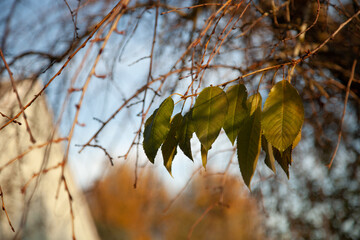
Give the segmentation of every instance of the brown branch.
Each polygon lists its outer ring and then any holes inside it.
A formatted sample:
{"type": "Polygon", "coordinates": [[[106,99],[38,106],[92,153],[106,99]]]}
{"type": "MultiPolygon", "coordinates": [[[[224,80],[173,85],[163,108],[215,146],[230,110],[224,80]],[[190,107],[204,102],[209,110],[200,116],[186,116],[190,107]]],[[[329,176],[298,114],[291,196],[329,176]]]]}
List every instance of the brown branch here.
{"type": "Polygon", "coordinates": [[[72,239],[75,240],[76,240],[75,234],[74,217],[75,219],[74,215],[73,208],[72,202],[73,204],[73,199],[68,187],[68,186],[65,176],[64,177],[63,175],[62,180],[64,183],[65,191],[66,191],[68,195],[70,211],[71,219],[72,235],[72,239]]]}
{"type": "MultiPolygon", "coordinates": [[[[11,118],[1,112],[0,111],[0,115],[3,117],[8,118],[6,119],[11,119],[11,118]]],[[[15,120],[13,122],[19,125],[22,125],[22,123],[15,120]]]]}
{"type": "MultiPolygon", "coordinates": [[[[151,80],[152,76],[153,60],[153,55],[156,41],[157,33],[158,22],[159,8],[159,0],[157,2],[156,8],[155,19],[153,35],[152,44],[149,58],[150,58],[149,68],[147,80],[147,86],[151,80]]],[[[148,88],[146,88],[144,92],[142,108],[142,120],[140,125],[140,129],[143,124],[145,120],[144,110],[145,108],[145,102],[148,88]]]]}
{"type": "Polygon", "coordinates": [[[187,9],[187,10],[196,8],[200,7],[211,6],[219,6],[223,4],[220,3],[202,3],[204,4],[195,5],[187,7],[177,8],[164,12],[163,11],[160,15],[168,14],[169,13],[174,12],[178,12],[180,10],[187,9]]]}
{"type": "Polygon", "coordinates": [[[34,173],[31,178],[27,181],[21,189],[21,192],[24,194],[25,193],[27,188],[31,181],[42,174],[45,174],[50,171],[58,168],[63,165],[62,164],[60,161],[60,163],[54,166],[42,170],[37,173],[34,173]]]}
{"type": "Polygon", "coordinates": [[[113,24],[102,45],[96,58],[91,71],[87,78],[86,82],[85,82],[83,87],[81,88],[82,92],[80,99],[77,105],[77,109],[73,122],[71,129],[68,136],[69,137],[69,141],[67,147],[64,161],[66,162],[67,156],[69,152],[70,145],[74,130],[79,114],[80,109],[85,95],[85,93],[90,82],[91,78],[95,73],[95,68],[97,64],[100,59],[101,54],[106,45],[111,34],[116,28],[117,23],[120,19],[121,15],[119,14],[113,24]]]}
{"type": "Polygon", "coordinates": [[[203,213],[192,226],[188,234],[187,238],[188,240],[191,239],[192,234],[195,228],[203,219],[214,207],[218,205],[217,201],[216,203],[211,204],[203,213]]]}
{"type": "MultiPolygon", "coordinates": [[[[20,98],[19,94],[16,87],[15,81],[13,77],[13,74],[10,69],[7,63],[3,54],[2,50],[0,48],[0,54],[5,66],[7,70],[11,81],[12,87],[17,99],[19,107],[21,110],[24,109],[23,105],[20,98]]],[[[30,137],[30,141],[33,143],[37,142],[36,141],[33,136],[27,120],[27,117],[24,111],[23,113],[23,117],[25,122],[26,128],[27,131],[30,137]]]]}
{"type": "MultiPolygon", "coordinates": [[[[100,145],[96,144],[89,144],[86,146],[90,147],[99,148],[104,151],[105,155],[108,157],[110,162],[113,167],[114,165],[113,158],[111,156],[107,151],[105,148],[100,145]]],[[[78,146],[82,146],[80,145],[75,145],[78,146]]]]}
{"type": "Polygon", "coordinates": [[[52,143],[58,143],[62,141],[66,141],[68,139],[66,138],[59,138],[40,144],[31,146],[25,151],[7,162],[7,163],[0,167],[0,172],[6,167],[14,162],[19,159],[20,159],[30,152],[35,149],[38,149],[48,145],[52,143]]]}
{"type": "Polygon", "coordinates": [[[2,39],[1,38],[1,43],[0,48],[5,49],[6,47],[6,42],[8,35],[10,31],[10,27],[11,19],[15,14],[14,13],[16,9],[16,7],[19,2],[18,0],[15,0],[12,5],[9,12],[8,16],[6,18],[5,22],[5,26],[2,39]]]}
{"type": "Polygon", "coordinates": [[[178,199],[185,190],[192,180],[195,175],[202,169],[202,166],[199,167],[199,168],[194,171],[184,186],[170,202],[167,207],[163,210],[163,213],[166,213],[177,199],[178,199]]]}
{"type": "MultiPolygon", "coordinates": [[[[74,12],[71,8],[67,1],[68,0],[62,0],[64,1],[66,5],[69,10],[72,20],[74,27],[74,36],[77,40],[79,38],[78,35],[78,28],[76,24],[77,15],[77,11],[75,14],[74,12]]],[[[80,0],[79,3],[77,4],[80,4],[80,0]]]]}
{"type": "Polygon", "coordinates": [[[4,198],[3,192],[0,184],[0,195],[2,202],[2,209],[4,212],[7,218],[7,219],[12,231],[15,232],[15,231],[14,227],[13,227],[10,219],[6,209],[5,207],[4,198]]]}
{"type": "Polygon", "coordinates": [[[331,158],[330,163],[326,166],[330,169],[332,165],[334,159],[336,155],[338,148],[340,144],[342,133],[342,128],[344,119],[346,112],[346,108],[348,100],[351,84],[353,80],[356,66],[357,60],[355,59],[352,66],[351,75],[347,85],[346,92],[345,96],[344,105],[342,116],[339,126],[339,131],[338,135],[337,144],[331,158]]]}
{"type": "Polygon", "coordinates": [[[297,35],[287,38],[284,39],[280,42],[284,42],[289,40],[294,39],[298,37],[308,31],[312,28],[314,27],[318,20],[320,13],[320,2],[321,1],[317,0],[317,6],[318,4],[316,16],[314,21],[313,22],[309,27],[304,30],[299,32],[297,35]]]}
{"type": "Polygon", "coordinates": [[[11,123],[12,121],[16,119],[41,95],[48,87],[56,77],[60,75],[65,68],[74,57],[80,50],[86,46],[89,41],[101,26],[112,16],[114,12],[118,10],[118,8],[122,6],[122,2],[124,2],[120,0],[116,5],[100,22],[96,24],[93,30],[90,34],[88,38],[71,54],[63,65],[60,69],[35,96],[35,97],[26,104],[16,115],[3,125],[0,127],[0,131],[1,130],[11,123]]]}
{"type": "MultiPolygon", "coordinates": [[[[148,85],[146,84],[140,88],[129,98],[111,115],[107,120],[103,122],[101,120],[102,125],[98,130],[83,146],[79,151],[79,153],[81,153],[85,147],[91,143],[91,141],[95,139],[100,133],[103,129],[111,120],[115,118],[115,117],[123,108],[127,106],[127,105],[130,101],[138,96],[141,92],[145,91],[146,88],[148,88],[148,85]]],[[[155,79],[148,84],[150,85],[155,82],[160,80],[161,79],[165,78],[166,77],[161,77],[157,79],[155,79]]],[[[178,72],[180,71],[175,71],[171,73],[178,72]]]]}
{"type": "Polygon", "coordinates": [[[333,39],[342,28],[343,28],[350,22],[360,14],[360,10],[359,10],[351,17],[340,25],[337,30],[332,33],[325,41],[317,46],[317,47],[307,54],[307,55],[304,59],[308,58],[309,56],[313,55],[320,50],[323,46],[327,44],[327,42],[333,39]]]}
{"type": "Polygon", "coordinates": [[[113,23],[103,42],[103,43],[98,53],[91,70],[82,88],[82,92],[78,104],[76,104],[76,111],[75,116],[73,120],[71,128],[68,135],[68,143],[66,149],[65,155],[64,156],[61,176],[57,193],[59,192],[59,189],[61,181],[64,177],[64,174],[65,166],[67,162],[70,149],[70,146],[74,132],[76,124],[77,124],[80,111],[83,101],[86,92],[92,77],[95,73],[95,69],[99,61],[103,51],[108,42],[109,38],[116,28],[119,21],[121,17],[124,13],[129,0],[124,0],[117,3],[120,4],[121,2],[121,8],[117,9],[117,10],[112,12],[112,13],[109,17],[109,22],[113,21],[113,23]],[[115,18],[114,20],[112,19],[115,18]]]}

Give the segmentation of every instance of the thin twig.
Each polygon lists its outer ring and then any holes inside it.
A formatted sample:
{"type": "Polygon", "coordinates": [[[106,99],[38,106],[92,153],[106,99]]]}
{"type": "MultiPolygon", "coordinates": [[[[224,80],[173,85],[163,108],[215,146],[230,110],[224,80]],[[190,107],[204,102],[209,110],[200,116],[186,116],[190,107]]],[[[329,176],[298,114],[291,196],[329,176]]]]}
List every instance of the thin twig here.
{"type": "Polygon", "coordinates": [[[187,238],[188,240],[191,239],[192,234],[195,228],[203,219],[214,207],[218,205],[217,201],[216,203],[211,204],[203,213],[192,226],[188,234],[187,238]]]}
{"type": "Polygon", "coordinates": [[[220,3],[202,3],[204,4],[195,5],[186,7],[178,8],[173,9],[165,12],[163,12],[159,15],[162,15],[167,14],[172,12],[176,12],[180,10],[187,9],[191,9],[200,7],[211,6],[219,6],[223,4],[220,3]]]}
{"type": "Polygon", "coordinates": [[[166,213],[177,199],[178,199],[185,190],[192,180],[195,175],[202,169],[202,166],[199,167],[199,168],[194,171],[184,186],[170,202],[167,207],[163,210],[163,213],[166,213]]]}
{"type": "Polygon", "coordinates": [[[315,54],[320,49],[329,41],[333,39],[342,28],[343,28],[350,22],[360,14],[360,10],[359,10],[351,17],[340,25],[337,30],[332,33],[324,42],[320,44],[313,50],[307,55],[309,56],[315,54]]]}
{"type": "MultiPolygon", "coordinates": [[[[19,106],[21,110],[24,108],[22,103],[18,92],[16,86],[14,78],[13,79],[13,74],[10,69],[7,63],[3,54],[2,50],[0,48],[0,54],[5,66],[7,70],[11,81],[12,87],[17,99],[18,103],[19,106]]],[[[26,128],[27,131],[30,137],[30,141],[33,143],[37,142],[36,141],[33,136],[27,120],[27,117],[24,111],[23,113],[23,117],[25,122],[26,128]]]]}
{"type": "Polygon", "coordinates": [[[3,125],[0,127],[0,131],[1,130],[7,126],[14,120],[18,118],[37,98],[44,92],[56,77],[60,75],[69,63],[80,50],[86,46],[89,41],[97,31],[113,14],[119,7],[123,4],[121,0],[120,0],[112,10],[97,24],[96,24],[94,28],[87,39],[71,54],[60,69],[44,86],[35,96],[32,100],[29,101],[16,115],[3,125]]]}
{"type": "Polygon", "coordinates": [[[68,195],[70,211],[71,219],[72,235],[72,239],[75,240],[76,240],[75,234],[74,217],[75,219],[73,208],[73,198],[69,190],[67,182],[65,176],[64,177],[63,175],[62,180],[64,183],[65,191],[66,191],[68,195]]]}
{"type": "Polygon", "coordinates": [[[64,175],[64,168],[67,162],[70,149],[70,146],[74,132],[76,124],[77,124],[80,111],[83,101],[86,92],[92,77],[95,73],[95,69],[99,61],[103,51],[108,42],[109,38],[116,28],[119,21],[124,12],[124,10],[129,1],[130,0],[127,0],[123,1],[119,1],[123,4],[121,6],[122,8],[118,10],[122,12],[119,13],[115,10],[109,18],[117,16],[116,17],[110,29],[105,38],[97,56],[95,60],[91,70],[82,88],[82,93],[80,98],[76,106],[76,111],[74,119],[70,130],[68,136],[68,143],[66,149],[65,155],[63,161],[64,163],[62,169],[62,178],[64,175]]]}
{"type": "Polygon", "coordinates": [[[52,143],[58,143],[62,141],[66,141],[68,139],[66,138],[57,138],[59,139],[54,139],[44,143],[36,145],[31,146],[26,150],[22,153],[7,162],[7,163],[0,167],[0,172],[6,167],[13,163],[17,160],[20,159],[30,152],[35,149],[38,149],[48,145],[52,143]]]}
{"type": "MultiPolygon", "coordinates": [[[[111,156],[107,151],[105,148],[100,145],[96,144],[89,144],[86,146],[90,147],[99,148],[103,150],[105,154],[109,159],[110,162],[113,167],[114,165],[113,158],[111,156]]],[[[74,145],[77,146],[82,146],[80,145],[74,145]]]]}
{"type": "Polygon", "coordinates": [[[7,219],[12,231],[15,232],[14,226],[13,228],[10,218],[9,217],[9,216],[5,207],[4,198],[3,192],[0,184],[0,195],[2,202],[2,210],[4,211],[7,218],[7,219]]]}
{"type": "MultiPolygon", "coordinates": [[[[6,119],[11,119],[11,118],[1,112],[0,111],[0,115],[3,117],[8,118],[6,119]]],[[[22,125],[22,123],[15,120],[13,122],[19,125],[22,125]]]]}
{"type": "Polygon", "coordinates": [[[54,166],[42,170],[37,173],[34,173],[31,178],[27,181],[21,189],[21,192],[24,193],[25,193],[27,188],[31,181],[42,174],[45,174],[50,171],[58,168],[63,165],[62,164],[60,161],[60,163],[54,166]]]}
{"type": "Polygon", "coordinates": [[[339,131],[338,135],[337,144],[331,158],[330,163],[326,166],[330,169],[332,165],[334,159],[336,155],[338,148],[340,144],[342,133],[342,128],[344,119],[346,112],[346,108],[348,100],[351,84],[353,80],[356,66],[357,60],[355,59],[352,66],[351,75],[347,85],[346,92],[345,96],[344,105],[342,116],[339,126],[339,131]]]}

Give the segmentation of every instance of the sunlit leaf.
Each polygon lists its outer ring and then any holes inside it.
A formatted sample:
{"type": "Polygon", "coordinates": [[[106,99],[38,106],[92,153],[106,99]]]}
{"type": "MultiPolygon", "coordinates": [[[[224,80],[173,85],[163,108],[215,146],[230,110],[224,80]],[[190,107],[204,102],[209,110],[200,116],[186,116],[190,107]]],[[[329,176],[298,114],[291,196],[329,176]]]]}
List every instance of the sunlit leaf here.
{"type": "Polygon", "coordinates": [[[289,147],[294,141],[299,132],[304,120],[304,110],[301,98],[296,89],[287,81],[283,80],[275,85],[271,90],[268,97],[265,102],[264,108],[261,121],[264,134],[269,142],[275,147],[281,151],[283,151],[289,147]]]}
{"type": "Polygon", "coordinates": [[[206,169],[207,162],[207,158],[208,150],[204,148],[202,144],[201,145],[201,155],[203,167],[206,169]]]}
{"type": "Polygon", "coordinates": [[[190,141],[195,130],[194,124],[192,120],[192,110],[185,114],[185,115],[181,124],[180,128],[178,132],[179,144],[180,149],[184,152],[184,154],[192,160],[193,160],[192,154],[190,141]]]}
{"type": "Polygon", "coordinates": [[[261,110],[262,102],[262,98],[260,94],[261,93],[257,93],[253,95],[252,95],[247,99],[246,103],[248,110],[250,114],[250,116],[260,107],[261,110]]]}
{"type": "Polygon", "coordinates": [[[293,149],[297,146],[301,139],[301,128],[300,130],[294,141],[292,145],[292,149],[293,149]]]}
{"type": "Polygon", "coordinates": [[[275,174],[276,172],[275,163],[275,159],[273,151],[273,148],[271,144],[266,140],[265,136],[262,136],[261,138],[262,148],[266,154],[265,159],[265,163],[275,174]]]}
{"type": "Polygon", "coordinates": [[[260,121],[261,117],[261,108],[259,105],[250,117],[249,115],[242,126],[241,126],[237,140],[237,148],[238,160],[241,173],[245,183],[250,189],[250,183],[256,168],[257,163],[260,151],[261,143],[261,125],[260,121]]]}
{"type": "Polygon", "coordinates": [[[192,115],[195,126],[195,132],[201,143],[207,151],[209,150],[212,144],[216,139],[219,134],[222,127],[224,123],[228,108],[228,101],[225,93],[218,87],[207,87],[200,93],[196,101],[194,106],[192,115]]]}
{"type": "Polygon", "coordinates": [[[228,137],[233,145],[238,134],[240,126],[247,115],[247,109],[246,104],[247,94],[245,86],[243,84],[239,84],[230,87],[226,92],[226,94],[229,104],[228,112],[226,118],[225,122],[223,127],[228,137]]]}
{"type": "Polygon", "coordinates": [[[147,120],[145,124],[143,146],[145,153],[151,162],[154,163],[155,158],[158,150],[161,145],[164,141],[169,131],[170,125],[170,120],[174,106],[174,101],[169,97],[164,100],[158,109],[154,111],[154,112],[147,120]]]}
{"type": "Polygon", "coordinates": [[[283,152],[281,152],[277,149],[273,147],[273,150],[274,156],[276,160],[279,164],[286,174],[289,179],[289,166],[291,165],[292,161],[292,145],[291,145],[283,152]]]}
{"type": "Polygon", "coordinates": [[[171,168],[174,157],[176,155],[177,151],[177,147],[179,140],[177,136],[177,131],[179,130],[182,120],[183,116],[179,113],[173,117],[173,118],[171,122],[171,126],[168,134],[161,148],[162,153],[164,162],[164,165],[170,174],[171,176],[171,168]]]}

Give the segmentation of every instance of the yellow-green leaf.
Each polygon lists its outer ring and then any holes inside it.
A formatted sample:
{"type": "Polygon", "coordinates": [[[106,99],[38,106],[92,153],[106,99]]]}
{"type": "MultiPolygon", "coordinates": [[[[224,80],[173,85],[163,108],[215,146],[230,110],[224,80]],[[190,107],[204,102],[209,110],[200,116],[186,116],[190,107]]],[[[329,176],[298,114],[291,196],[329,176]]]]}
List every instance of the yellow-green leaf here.
{"type": "Polygon", "coordinates": [[[293,149],[297,146],[301,139],[301,128],[300,130],[294,141],[292,145],[292,149],[293,149]]]}
{"type": "Polygon", "coordinates": [[[193,160],[192,154],[190,141],[195,130],[194,124],[192,120],[192,110],[190,111],[184,115],[180,128],[178,132],[179,144],[180,149],[184,152],[184,154],[192,160],[193,160]]]}
{"type": "Polygon", "coordinates": [[[262,128],[267,139],[271,144],[282,152],[286,150],[294,141],[302,126],[304,118],[304,110],[302,100],[296,89],[287,81],[283,80],[275,85],[271,90],[268,97],[265,102],[261,123],[262,123],[262,128]]]}
{"type": "Polygon", "coordinates": [[[221,129],[223,126],[228,109],[228,101],[225,93],[218,87],[212,87],[212,86],[204,89],[199,95],[196,101],[194,106],[192,115],[195,127],[195,132],[201,143],[207,151],[209,150],[212,144],[216,139],[219,134],[221,129]]]}
{"type": "Polygon", "coordinates": [[[161,148],[162,153],[164,162],[164,165],[170,174],[171,176],[171,169],[173,160],[177,152],[177,148],[178,142],[177,132],[180,127],[182,120],[182,115],[178,112],[173,118],[171,122],[171,126],[168,134],[161,148]]]}
{"type": "Polygon", "coordinates": [[[226,92],[226,94],[229,104],[229,106],[225,122],[223,127],[228,137],[233,145],[238,134],[240,126],[247,115],[247,109],[246,104],[247,94],[245,86],[243,84],[239,84],[230,87],[226,92]]]}
{"type": "Polygon", "coordinates": [[[259,105],[255,111],[254,111],[252,116],[248,116],[243,125],[241,126],[237,140],[237,148],[238,160],[240,169],[243,179],[245,183],[250,190],[250,183],[256,168],[257,163],[260,151],[261,131],[261,125],[260,121],[261,117],[261,109],[259,105]]]}
{"type": "Polygon", "coordinates": [[[262,100],[262,98],[260,94],[261,93],[257,93],[253,95],[252,95],[248,98],[246,103],[250,116],[260,107],[261,110],[262,100]]]}
{"type": "Polygon", "coordinates": [[[264,151],[266,155],[264,160],[266,165],[275,173],[276,173],[275,163],[275,159],[273,151],[273,148],[271,144],[266,140],[265,136],[262,136],[261,138],[262,148],[264,151]]]}
{"type": "Polygon", "coordinates": [[[203,167],[206,169],[207,162],[207,158],[208,150],[204,148],[204,147],[201,143],[201,155],[203,167]]]}
{"type": "Polygon", "coordinates": [[[276,160],[279,164],[286,174],[289,179],[289,165],[291,165],[292,161],[292,145],[290,145],[285,151],[281,152],[277,149],[273,147],[273,150],[274,156],[276,160]]]}
{"type": "Polygon", "coordinates": [[[170,125],[170,120],[174,106],[174,101],[169,97],[164,100],[158,109],[154,111],[154,112],[147,120],[145,124],[144,135],[143,146],[145,153],[151,162],[154,163],[155,158],[158,150],[161,145],[164,141],[169,131],[170,125]]]}

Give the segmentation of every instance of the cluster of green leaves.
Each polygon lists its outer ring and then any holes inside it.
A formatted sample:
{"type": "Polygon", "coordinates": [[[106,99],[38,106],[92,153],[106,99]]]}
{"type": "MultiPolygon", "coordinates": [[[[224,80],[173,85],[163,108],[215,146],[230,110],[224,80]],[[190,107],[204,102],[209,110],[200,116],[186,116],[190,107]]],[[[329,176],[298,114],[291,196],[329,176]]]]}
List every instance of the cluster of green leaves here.
{"type": "Polygon", "coordinates": [[[289,166],[292,161],[291,155],[294,148],[301,139],[301,129],[304,118],[304,110],[301,98],[296,89],[287,81],[283,80],[273,86],[262,110],[262,98],[259,92],[249,97],[243,84],[230,86],[225,93],[221,88],[212,86],[206,88],[199,94],[193,107],[183,117],[180,112],[172,118],[174,102],[170,96],[164,100],[160,106],[147,120],[145,124],[143,147],[148,158],[153,163],[160,146],[163,155],[164,165],[171,175],[171,166],[178,147],[193,161],[190,140],[195,132],[201,144],[201,154],[203,166],[206,167],[208,152],[223,128],[230,142],[234,145],[237,139],[237,153],[240,170],[245,183],[250,189],[250,183],[255,171],[260,152],[262,148],[266,155],[265,160],[266,165],[276,173],[275,161],[277,161],[289,178],[289,166]]]}

